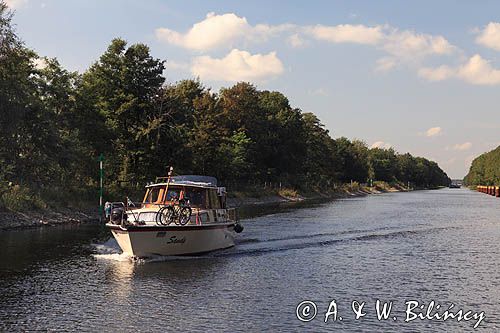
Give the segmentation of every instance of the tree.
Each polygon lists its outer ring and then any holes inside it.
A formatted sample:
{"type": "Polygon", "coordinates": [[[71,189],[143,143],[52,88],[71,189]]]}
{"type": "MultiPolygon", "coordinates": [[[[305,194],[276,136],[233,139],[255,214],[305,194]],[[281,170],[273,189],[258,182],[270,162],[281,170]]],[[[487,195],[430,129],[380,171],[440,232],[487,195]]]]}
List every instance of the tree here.
{"type": "Polygon", "coordinates": [[[364,142],[359,140],[349,141],[346,137],[342,137],[335,140],[336,146],[335,155],[337,159],[338,166],[337,171],[337,178],[343,182],[348,182],[352,180],[359,182],[367,182],[369,166],[368,164],[369,160],[369,155],[368,148],[364,142]]]}
{"type": "MultiPolygon", "coordinates": [[[[155,157],[149,148],[150,142],[151,124],[158,112],[156,103],[158,94],[164,81],[162,74],[164,69],[164,61],[152,57],[147,46],[143,44],[134,44],[127,48],[124,39],[113,39],[107,50],[96,63],[92,65],[88,71],[84,73],[80,88],[80,95],[86,97],[82,106],[88,108],[85,113],[91,113],[90,118],[98,121],[103,120],[99,133],[104,136],[96,140],[95,151],[101,150],[107,154],[113,180],[133,183],[144,180],[150,177],[148,165],[155,157]],[[102,142],[109,142],[105,146],[102,142]],[[104,125],[105,131],[101,130],[104,125]]],[[[86,138],[96,134],[92,131],[84,134],[86,138]]]]}
{"type": "Polygon", "coordinates": [[[465,183],[469,185],[496,185],[500,184],[500,146],[495,149],[489,152],[482,154],[473,160],[470,168],[468,173],[464,179],[465,183]]]}
{"type": "Polygon", "coordinates": [[[329,187],[334,179],[336,174],[334,169],[336,164],[334,150],[335,152],[335,141],[329,136],[328,131],[316,116],[311,113],[303,113],[306,149],[304,167],[305,179],[307,185],[319,188],[324,188],[329,187]]]}
{"type": "Polygon", "coordinates": [[[231,182],[240,182],[248,181],[251,174],[254,169],[253,164],[249,158],[249,148],[252,143],[251,139],[247,137],[247,134],[241,130],[236,132],[230,137],[225,140],[220,147],[219,154],[220,158],[219,162],[223,164],[226,170],[224,178],[231,182]]]}
{"type": "Polygon", "coordinates": [[[188,147],[191,153],[192,165],[194,173],[216,175],[220,180],[224,180],[225,176],[224,168],[220,166],[219,156],[220,152],[219,149],[226,134],[225,129],[220,126],[222,121],[221,116],[222,112],[216,96],[209,91],[204,91],[203,94],[194,101],[194,105],[195,111],[193,117],[193,126],[190,132],[188,147]]]}
{"type": "Polygon", "coordinates": [[[395,152],[392,148],[388,149],[374,148],[370,149],[369,158],[369,163],[372,176],[373,179],[378,180],[389,182],[396,180],[396,161],[397,161],[395,152]]]}
{"type": "Polygon", "coordinates": [[[266,170],[266,180],[272,182],[282,182],[286,184],[298,185],[300,180],[296,175],[301,173],[302,166],[304,162],[304,154],[306,150],[305,143],[305,136],[302,115],[300,109],[292,109],[288,100],[283,94],[276,92],[264,91],[259,93],[259,105],[263,112],[265,117],[261,131],[259,135],[259,153],[263,166],[266,170]]]}

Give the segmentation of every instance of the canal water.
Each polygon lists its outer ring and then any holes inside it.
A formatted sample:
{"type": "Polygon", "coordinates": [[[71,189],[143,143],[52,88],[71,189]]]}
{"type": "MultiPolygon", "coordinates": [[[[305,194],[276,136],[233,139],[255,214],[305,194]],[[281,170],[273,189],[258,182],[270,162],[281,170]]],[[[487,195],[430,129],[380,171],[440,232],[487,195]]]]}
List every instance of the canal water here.
{"type": "Polygon", "coordinates": [[[108,231],[100,226],[91,225],[56,227],[0,233],[0,331],[61,330],[126,332],[133,331],[222,331],[226,332],[333,331],[371,332],[378,331],[447,332],[472,331],[482,312],[485,318],[478,323],[477,331],[500,331],[500,199],[463,189],[405,192],[346,199],[312,205],[268,207],[265,216],[255,209],[254,216],[243,221],[245,228],[234,248],[198,257],[156,258],[134,262],[123,256],[108,231]],[[468,320],[445,320],[415,319],[405,322],[408,316],[426,311],[431,300],[435,302],[433,313],[447,310],[469,312],[468,320]],[[376,301],[393,304],[387,320],[377,318],[376,301]],[[355,308],[365,314],[356,320],[352,305],[353,300],[355,308]],[[418,306],[407,314],[407,306],[418,302],[418,306]],[[333,314],[324,322],[329,306],[333,314]]]}

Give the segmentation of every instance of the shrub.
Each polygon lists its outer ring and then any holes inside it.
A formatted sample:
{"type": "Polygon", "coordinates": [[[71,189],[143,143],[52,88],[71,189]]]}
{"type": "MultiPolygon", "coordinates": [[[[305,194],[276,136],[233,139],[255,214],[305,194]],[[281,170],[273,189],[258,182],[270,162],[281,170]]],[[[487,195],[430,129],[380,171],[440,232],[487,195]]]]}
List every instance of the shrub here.
{"type": "Polygon", "coordinates": [[[3,193],[0,199],[3,207],[10,210],[15,211],[23,211],[35,209],[42,209],[46,208],[45,202],[41,199],[39,195],[35,194],[28,188],[24,186],[18,185],[13,185],[7,190],[3,193]]]}
{"type": "Polygon", "coordinates": [[[351,191],[349,192],[355,191],[359,191],[361,189],[360,185],[357,181],[353,181],[355,182],[344,184],[343,186],[344,190],[351,191]]]}
{"type": "Polygon", "coordinates": [[[283,197],[295,198],[298,197],[298,193],[296,190],[288,188],[283,188],[278,191],[278,194],[283,197]]]}

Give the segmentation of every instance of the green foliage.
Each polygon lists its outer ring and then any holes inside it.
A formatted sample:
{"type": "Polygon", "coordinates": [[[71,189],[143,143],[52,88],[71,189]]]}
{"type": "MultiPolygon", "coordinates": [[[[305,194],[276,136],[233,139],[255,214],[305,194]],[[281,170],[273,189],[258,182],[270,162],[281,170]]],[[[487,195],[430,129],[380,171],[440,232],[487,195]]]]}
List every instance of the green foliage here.
{"type": "Polygon", "coordinates": [[[361,190],[361,187],[359,182],[354,181],[351,183],[347,183],[342,186],[345,191],[351,192],[355,192],[361,190]]]}
{"type": "Polygon", "coordinates": [[[495,149],[489,152],[483,154],[474,159],[468,173],[464,179],[464,182],[468,185],[500,185],[500,146],[495,149]]]}
{"type": "Polygon", "coordinates": [[[369,177],[369,157],[370,155],[369,150],[365,142],[358,140],[351,141],[344,137],[342,137],[334,141],[336,141],[335,155],[337,156],[337,163],[340,165],[338,177],[342,182],[350,182],[351,180],[359,182],[365,182],[369,177]]]}
{"type": "Polygon", "coordinates": [[[27,211],[37,209],[41,209],[46,207],[46,205],[39,195],[34,193],[33,191],[28,188],[19,185],[15,185],[10,188],[6,191],[2,193],[1,198],[1,202],[3,207],[15,211],[27,211]]]}
{"type": "Polygon", "coordinates": [[[328,132],[318,118],[313,113],[303,113],[303,134],[305,146],[304,165],[303,167],[304,173],[303,177],[307,188],[320,188],[329,187],[336,178],[337,173],[335,169],[337,165],[336,160],[336,156],[334,152],[335,146],[335,140],[331,138],[328,132]]]}
{"type": "Polygon", "coordinates": [[[155,151],[151,144],[151,135],[157,127],[163,112],[156,107],[156,100],[161,92],[163,81],[164,61],[152,57],[149,53],[149,48],[142,44],[134,44],[127,48],[127,43],[121,39],[114,39],[104,54],[84,73],[80,84],[77,88],[79,96],[85,96],[79,109],[86,108],[85,114],[91,113],[91,119],[98,120],[97,131],[91,126],[87,127],[81,133],[81,140],[86,141],[90,136],[95,138],[88,140],[95,145],[89,149],[96,154],[103,151],[110,162],[109,168],[111,180],[132,183],[143,181],[152,176],[148,172],[150,168],[150,157],[155,151]]]}
{"type": "Polygon", "coordinates": [[[392,148],[388,149],[374,148],[369,151],[369,162],[371,178],[378,180],[389,182],[396,180],[397,174],[396,175],[397,165],[397,157],[395,152],[392,148]]]}
{"type": "Polygon", "coordinates": [[[252,169],[252,163],[249,157],[249,148],[252,144],[252,141],[243,130],[235,133],[224,142],[219,149],[220,158],[220,163],[226,167],[226,179],[235,181],[236,180],[242,179],[248,175],[252,169]]]}
{"type": "Polygon", "coordinates": [[[257,188],[259,184],[279,184],[288,189],[329,189],[340,183],[364,183],[370,178],[374,180],[411,182],[419,186],[445,185],[449,181],[445,173],[433,162],[406,154],[400,155],[391,149],[369,149],[364,142],[345,138],[334,139],[317,116],[292,107],[287,97],[277,91],[259,91],[253,84],[241,82],[215,93],[205,87],[197,80],[184,80],[174,84],[164,84],[164,61],[151,56],[149,48],[143,44],[128,45],[123,39],[114,39],[96,62],[82,74],[67,71],[54,59],[41,58],[20,41],[11,25],[11,14],[4,3],[0,2],[0,207],[14,209],[45,206],[40,197],[50,204],[64,205],[91,200],[98,186],[97,155],[104,153],[107,195],[116,198],[141,191],[144,183],[165,174],[168,166],[174,166],[177,173],[214,175],[227,186],[257,188]]]}
{"type": "Polygon", "coordinates": [[[279,190],[278,193],[280,196],[288,198],[297,198],[299,195],[297,191],[297,190],[292,189],[288,188],[283,188],[279,190]]]}

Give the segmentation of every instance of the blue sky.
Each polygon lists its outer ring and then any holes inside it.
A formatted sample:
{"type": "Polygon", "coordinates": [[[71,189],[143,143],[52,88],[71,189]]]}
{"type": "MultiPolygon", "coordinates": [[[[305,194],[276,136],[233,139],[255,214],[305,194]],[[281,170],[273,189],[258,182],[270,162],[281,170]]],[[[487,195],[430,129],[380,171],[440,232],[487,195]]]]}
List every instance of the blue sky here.
{"type": "Polygon", "coordinates": [[[8,4],[15,10],[14,22],[20,37],[41,56],[56,57],[67,69],[83,71],[103,53],[112,38],[121,37],[132,43],[141,42],[149,45],[154,56],[167,60],[166,78],[170,83],[185,78],[199,77],[205,85],[216,90],[240,80],[253,82],[260,89],[278,90],[288,96],[293,106],[316,113],[335,137],[343,136],[362,139],[370,146],[393,147],[400,152],[408,152],[435,160],[452,178],[463,178],[473,157],[500,145],[500,113],[498,109],[500,86],[500,22],[500,2],[496,1],[328,1],[161,1],[107,1],[7,0],[8,4]]]}

